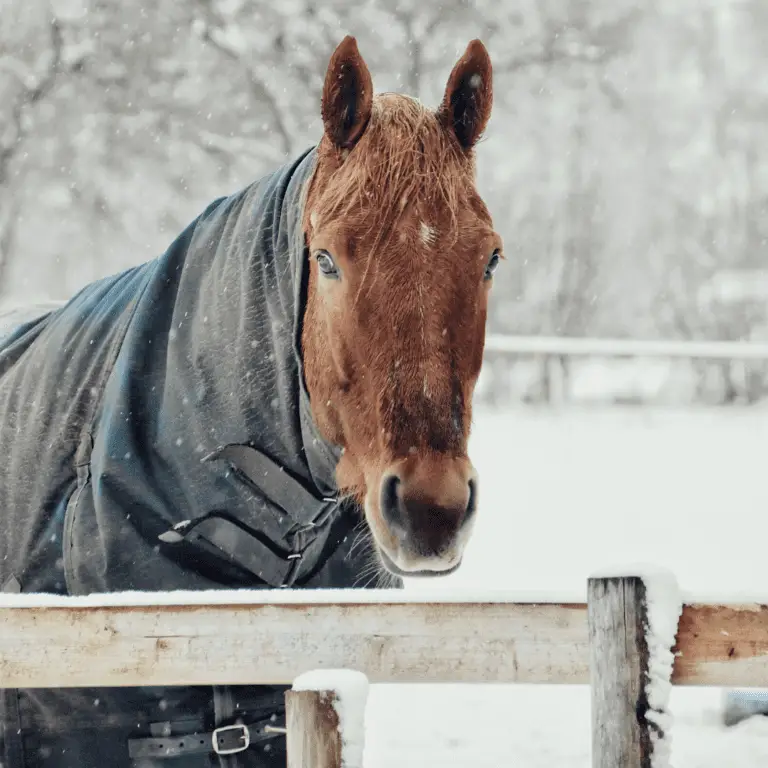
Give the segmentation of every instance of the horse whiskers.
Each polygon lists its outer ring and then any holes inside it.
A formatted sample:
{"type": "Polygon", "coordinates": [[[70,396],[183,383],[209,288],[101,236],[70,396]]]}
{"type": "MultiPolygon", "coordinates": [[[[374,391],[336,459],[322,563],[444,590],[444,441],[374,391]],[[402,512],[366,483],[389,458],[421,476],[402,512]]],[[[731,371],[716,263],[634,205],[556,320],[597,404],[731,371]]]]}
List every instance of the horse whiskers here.
{"type": "Polygon", "coordinates": [[[369,588],[371,584],[376,582],[380,578],[380,574],[379,570],[365,570],[360,573],[353,583],[352,588],[369,588]]]}
{"type": "Polygon", "coordinates": [[[377,584],[377,588],[386,589],[396,588],[398,585],[398,581],[396,576],[385,569],[382,569],[379,573],[379,581],[377,584]]]}
{"type": "Polygon", "coordinates": [[[353,556],[356,550],[362,546],[361,554],[373,550],[373,542],[372,535],[364,520],[362,523],[357,526],[356,534],[347,556],[349,559],[353,556]]]}
{"type": "Polygon", "coordinates": [[[376,552],[372,548],[372,551],[368,553],[369,557],[369,561],[360,571],[352,587],[357,587],[363,579],[367,579],[361,588],[367,588],[374,582],[376,586],[380,586],[382,582],[382,577],[388,575],[388,573],[381,562],[376,552]]]}

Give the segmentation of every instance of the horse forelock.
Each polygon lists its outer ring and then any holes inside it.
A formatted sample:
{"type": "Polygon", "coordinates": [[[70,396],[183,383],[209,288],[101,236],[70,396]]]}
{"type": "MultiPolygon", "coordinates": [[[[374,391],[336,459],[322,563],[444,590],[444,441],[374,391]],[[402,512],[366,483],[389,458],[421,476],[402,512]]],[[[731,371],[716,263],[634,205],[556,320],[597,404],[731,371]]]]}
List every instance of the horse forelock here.
{"type": "Polygon", "coordinates": [[[340,222],[373,250],[384,247],[392,237],[403,236],[403,229],[408,228],[424,242],[433,242],[438,232],[443,243],[449,246],[459,237],[461,208],[478,204],[474,198],[474,158],[472,153],[462,149],[440,121],[436,113],[409,96],[385,93],[375,96],[370,121],[362,137],[349,154],[339,152],[325,143],[321,144],[316,182],[308,198],[304,217],[305,230],[331,220],[340,222]],[[420,216],[412,216],[415,209],[420,216]]]}

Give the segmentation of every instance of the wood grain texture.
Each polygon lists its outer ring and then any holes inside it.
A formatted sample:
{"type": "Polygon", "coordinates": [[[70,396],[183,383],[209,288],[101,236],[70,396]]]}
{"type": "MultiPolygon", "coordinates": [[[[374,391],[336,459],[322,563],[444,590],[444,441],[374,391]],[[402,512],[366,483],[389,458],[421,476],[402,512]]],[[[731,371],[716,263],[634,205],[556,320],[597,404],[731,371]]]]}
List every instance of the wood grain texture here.
{"type": "Polygon", "coordinates": [[[584,606],[509,604],[363,604],[355,605],[247,605],[99,608],[10,608],[0,610],[0,687],[51,687],[289,683],[302,672],[318,669],[356,668],[373,682],[588,682],[587,632],[584,606]]]}
{"type": "Polygon", "coordinates": [[[285,695],[286,705],[287,749],[287,768],[348,768],[342,764],[342,737],[339,727],[339,718],[334,706],[336,695],[333,691],[287,691],[285,695]]]}
{"type": "Polygon", "coordinates": [[[647,618],[645,599],[646,591],[642,579],[638,577],[589,579],[588,587],[588,615],[590,646],[592,721],[592,768],[651,768],[652,745],[645,715],[648,709],[648,702],[645,690],[649,656],[645,633],[647,618]]]}
{"type": "MultiPolygon", "coordinates": [[[[298,674],[315,669],[355,668],[367,675],[372,682],[469,682],[589,684],[589,654],[586,604],[426,603],[294,604],[271,604],[0,608],[0,687],[58,687],[291,683],[298,674]]],[[[673,682],[678,685],[768,687],[768,607],[762,605],[720,606],[686,605],[681,618],[673,682]]]]}
{"type": "Polygon", "coordinates": [[[764,604],[724,605],[693,604],[684,606],[678,629],[675,664],[672,677],[673,683],[677,685],[768,687],[768,606],[764,604]]]}

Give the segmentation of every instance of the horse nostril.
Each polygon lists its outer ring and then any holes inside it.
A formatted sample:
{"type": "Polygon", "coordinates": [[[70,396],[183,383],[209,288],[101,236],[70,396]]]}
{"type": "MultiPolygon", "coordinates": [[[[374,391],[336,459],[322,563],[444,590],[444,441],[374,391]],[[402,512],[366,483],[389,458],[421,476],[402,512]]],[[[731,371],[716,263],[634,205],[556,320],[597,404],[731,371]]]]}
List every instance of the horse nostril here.
{"type": "Polygon", "coordinates": [[[381,491],[381,512],[385,522],[391,526],[404,527],[403,513],[400,495],[401,479],[396,475],[392,474],[384,477],[382,482],[381,491]]]}
{"type": "Polygon", "coordinates": [[[462,524],[469,522],[476,512],[477,506],[477,481],[474,479],[470,479],[468,483],[469,489],[469,497],[465,514],[462,524]]]}

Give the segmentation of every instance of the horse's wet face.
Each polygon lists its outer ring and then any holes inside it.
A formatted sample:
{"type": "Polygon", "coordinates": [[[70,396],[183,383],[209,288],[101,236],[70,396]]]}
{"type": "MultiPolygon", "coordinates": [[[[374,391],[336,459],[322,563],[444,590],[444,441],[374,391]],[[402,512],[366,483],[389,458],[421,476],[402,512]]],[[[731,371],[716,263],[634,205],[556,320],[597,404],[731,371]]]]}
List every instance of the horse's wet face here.
{"type": "Polygon", "coordinates": [[[392,572],[402,575],[437,575],[455,570],[460,563],[477,509],[478,478],[467,456],[472,394],[482,363],[488,294],[502,246],[475,186],[472,148],[487,123],[491,105],[490,62],[483,46],[473,42],[450,76],[443,105],[436,113],[401,95],[372,96],[371,79],[353,40],[346,39],[332,58],[323,95],[324,137],[318,151],[318,164],[305,201],[305,232],[311,263],[303,335],[305,373],[315,418],[325,436],[345,449],[337,471],[339,486],[359,495],[382,562],[392,572]]]}

